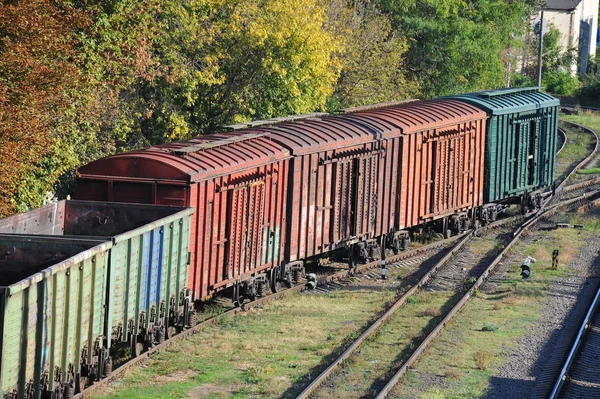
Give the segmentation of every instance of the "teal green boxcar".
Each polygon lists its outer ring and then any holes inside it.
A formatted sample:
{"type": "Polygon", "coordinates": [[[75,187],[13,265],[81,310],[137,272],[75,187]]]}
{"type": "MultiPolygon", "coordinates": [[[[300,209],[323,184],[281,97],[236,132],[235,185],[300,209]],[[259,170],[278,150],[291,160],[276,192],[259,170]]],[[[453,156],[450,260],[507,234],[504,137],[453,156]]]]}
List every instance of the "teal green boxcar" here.
{"type": "Polygon", "coordinates": [[[505,89],[462,95],[451,97],[474,105],[486,111],[489,117],[487,125],[486,140],[484,187],[484,199],[486,203],[495,202],[511,201],[541,188],[551,186],[554,180],[554,173],[556,165],[556,156],[559,100],[534,88],[525,88],[521,89],[505,89]]]}
{"type": "Polygon", "coordinates": [[[55,388],[73,390],[94,361],[89,351],[103,337],[105,325],[104,303],[108,273],[109,251],[113,243],[94,240],[66,240],[52,237],[0,235],[0,398],[40,398],[41,391],[37,387],[53,392],[55,388]]]}
{"type": "Polygon", "coordinates": [[[110,356],[111,344],[115,342],[127,342],[135,355],[147,347],[159,343],[171,334],[189,324],[189,315],[191,310],[189,292],[187,288],[189,260],[189,249],[192,208],[118,203],[108,203],[85,201],[61,201],[28,212],[0,220],[0,233],[54,235],[69,241],[71,237],[112,241],[106,297],[105,341],[94,348],[94,354],[99,361],[94,366],[94,378],[100,377],[112,368],[112,360],[110,356]]]}

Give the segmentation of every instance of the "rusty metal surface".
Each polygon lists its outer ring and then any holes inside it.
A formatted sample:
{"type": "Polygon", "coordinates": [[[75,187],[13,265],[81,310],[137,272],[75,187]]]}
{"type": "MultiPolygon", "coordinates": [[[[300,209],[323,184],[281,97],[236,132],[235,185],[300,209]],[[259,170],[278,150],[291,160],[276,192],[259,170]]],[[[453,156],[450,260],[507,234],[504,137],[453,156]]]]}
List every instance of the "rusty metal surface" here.
{"type": "Polygon", "coordinates": [[[384,154],[379,141],[371,141],[365,144],[343,147],[340,143],[340,149],[316,151],[309,154],[299,155],[294,158],[290,186],[295,188],[289,194],[288,238],[286,260],[292,261],[309,257],[343,247],[349,242],[376,237],[378,233],[376,229],[378,212],[377,208],[381,177],[380,162],[384,154]]]}
{"type": "Polygon", "coordinates": [[[427,101],[406,103],[395,106],[353,113],[348,115],[344,115],[343,118],[351,119],[360,123],[362,119],[371,120],[381,125],[393,126],[393,128],[383,133],[386,138],[400,134],[408,134],[426,130],[443,128],[447,126],[453,126],[474,120],[485,118],[486,116],[485,112],[471,105],[459,101],[453,100],[440,99],[427,101]]]}
{"type": "Polygon", "coordinates": [[[260,163],[280,160],[289,156],[288,150],[252,131],[244,130],[239,132],[206,135],[186,141],[161,145],[117,155],[101,159],[79,168],[78,175],[80,179],[84,179],[88,176],[125,176],[142,180],[149,179],[182,180],[188,182],[192,182],[253,167],[260,163]]]}
{"type": "Polygon", "coordinates": [[[265,163],[250,170],[217,177],[191,185],[189,205],[197,209],[192,225],[192,239],[191,246],[192,260],[190,268],[189,287],[193,290],[195,299],[203,299],[244,279],[259,271],[282,263],[284,254],[286,206],[289,160],[285,159],[274,163],[265,163]]]}
{"type": "Polygon", "coordinates": [[[399,136],[388,140],[388,152],[397,153],[400,160],[399,165],[391,164],[390,177],[396,177],[398,201],[395,205],[397,210],[397,230],[414,226],[424,222],[483,205],[483,187],[485,135],[485,114],[479,113],[478,115],[458,124],[441,128],[420,131],[413,134],[399,136]]]}
{"type": "Polygon", "coordinates": [[[285,213],[289,151],[273,141],[265,138],[263,132],[247,129],[242,131],[204,136],[184,142],[167,144],[106,158],[79,168],[77,194],[78,198],[103,201],[109,200],[125,202],[190,206],[197,210],[192,220],[191,233],[191,259],[189,281],[195,299],[204,299],[259,271],[281,263],[283,259],[285,238],[285,213]]]}

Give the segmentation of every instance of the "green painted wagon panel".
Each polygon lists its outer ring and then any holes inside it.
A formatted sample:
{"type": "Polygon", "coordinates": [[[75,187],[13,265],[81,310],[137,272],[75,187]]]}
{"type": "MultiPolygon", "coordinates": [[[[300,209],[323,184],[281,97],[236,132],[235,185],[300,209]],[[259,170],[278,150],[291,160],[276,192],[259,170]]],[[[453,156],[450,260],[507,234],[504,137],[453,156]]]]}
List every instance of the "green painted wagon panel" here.
{"type": "Polygon", "coordinates": [[[451,97],[479,107],[488,113],[489,120],[487,126],[484,189],[485,202],[498,202],[520,196],[526,192],[531,192],[543,187],[551,186],[554,180],[554,173],[556,162],[555,157],[557,142],[558,112],[559,100],[542,92],[537,88],[527,88],[523,89],[504,89],[451,97]]]}
{"type": "Polygon", "coordinates": [[[84,347],[92,348],[95,340],[103,335],[104,327],[103,313],[104,297],[108,264],[108,251],[113,244],[109,242],[98,244],[98,240],[65,240],[60,238],[28,236],[14,236],[2,235],[0,239],[0,252],[7,255],[0,264],[0,280],[4,284],[0,289],[2,295],[0,314],[0,396],[16,390],[21,396],[31,381],[37,390],[44,372],[49,374],[49,381],[53,381],[55,367],[60,367],[63,379],[69,364],[73,364],[75,373],[80,373],[80,360],[89,365],[93,358],[80,359],[81,351],[84,347]]]}
{"type": "Polygon", "coordinates": [[[41,208],[0,220],[0,232],[31,234],[46,234],[104,239],[109,236],[114,245],[110,253],[110,272],[108,278],[110,288],[107,292],[106,304],[109,311],[106,317],[106,336],[113,337],[105,343],[109,349],[112,341],[118,339],[127,340],[131,324],[138,329],[141,312],[147,317],[153,312],[157,315],[161,308],[166,309],[172,296],[177,300],[181,291],[185,288],[188,277],[188,257],[191,216],[194,209],[166,206],[80,201],[60,201],[41,208]],[[175,236],[181,242],[171,246],[172,230],[177,232],[175,236]]]}

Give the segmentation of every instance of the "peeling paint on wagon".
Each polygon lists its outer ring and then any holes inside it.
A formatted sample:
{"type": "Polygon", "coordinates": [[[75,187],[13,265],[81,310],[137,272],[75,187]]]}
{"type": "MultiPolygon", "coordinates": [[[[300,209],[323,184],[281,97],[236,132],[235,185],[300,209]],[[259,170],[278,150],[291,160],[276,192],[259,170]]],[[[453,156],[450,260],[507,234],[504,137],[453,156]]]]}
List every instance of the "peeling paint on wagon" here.
{"type": "Polygon", "coordinates": [[[48,373],[51,385],[54,379],[55,367],[60,367],[64,379],[69,364],[73,364],[75,373],[80,373],[80,360],[89,365],[93,359],[88,358],[80,359],[82,348],[91,348],[97,338],[102,336],[104,331],[104,297],[108,267],[108,252],[112,246],[111,241],[99,244],[97,240],[72,240],[68,242],[59,238],[48,237],[0,235],[0,252],[4,255],[0,267],[0,278],[3,283],[0,289],[0,396],[15,390],[22,396],[29,381],[38,387],[44,371],[48,373]]]}

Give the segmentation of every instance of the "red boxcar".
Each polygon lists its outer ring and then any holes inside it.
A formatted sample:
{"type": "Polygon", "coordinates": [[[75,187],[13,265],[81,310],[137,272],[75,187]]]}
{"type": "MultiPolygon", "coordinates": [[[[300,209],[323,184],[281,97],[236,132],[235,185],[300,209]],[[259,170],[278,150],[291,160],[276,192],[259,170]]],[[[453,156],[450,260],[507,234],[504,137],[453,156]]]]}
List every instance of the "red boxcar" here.
{"type": "MultiPolygon", "coordinates": [[[[383,190],[380,195],[380,220],[385,232],[389,223],[393,219],[394,230],[401,230],[471,210],[476,211],[483,203],[483,178],[486,114],[478,108],[453,100],[433,100],[353,113],[343,117],[361,123],[368,121],[381,127],[384,141],[382,148],[386,154],[381,174],[383,190]]],[[[470,218],[474,219],[476,215],[471,213],[470,218]]]]}
{"type": "Polygon", "coordinates": [[[189,141],[158,146],[104,158],[80,168],[78,172],[77,199],[190,206],[196,209],[191,227],[190,286],[195,299],[205,299],[218,291],[242,281],[252,281],[256,277],[264,277],[261,271],[282,263],[284,254],[283,247],[285,240],[287,181],[290,153],[280,145],[260,135],[237,132],[204,136],[189,141]]]}
{"type": "Polygon", "coordinates": [[[308,258],[380,235],[376,229],[379,162],[383,154],[376,132],[364,124],[359,124],[336,117],[326,116],[319,118],[309,118],[290,123],[282,123],[265,127],[259,130],[272,140],[289,149],[293,156],[291,167],[288,206],[289,211],[286,253],[286,261],[291,262],[308,258]]]}

